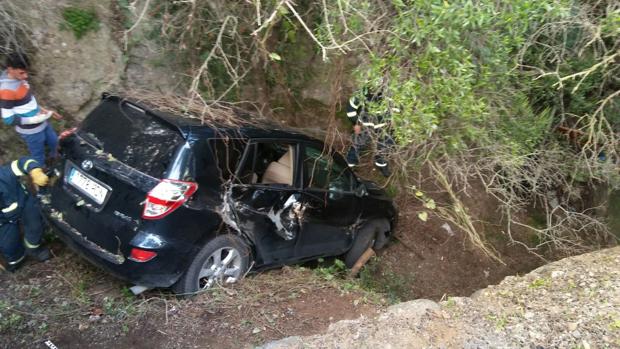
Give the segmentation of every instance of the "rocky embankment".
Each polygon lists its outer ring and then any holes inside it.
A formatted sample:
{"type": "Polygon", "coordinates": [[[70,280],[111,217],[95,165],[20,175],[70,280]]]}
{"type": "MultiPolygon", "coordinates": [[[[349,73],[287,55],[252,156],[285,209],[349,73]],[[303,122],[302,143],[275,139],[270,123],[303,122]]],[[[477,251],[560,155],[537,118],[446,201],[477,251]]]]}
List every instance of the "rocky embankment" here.
{"type": "Polygon", "coordinates": [[[332,324],[326,333],[307,337],[290,337],[265,345],[264,349],[295,348],[584,348],[620,348],[620,246],[558,261],[541,267],[522,277],[508,277],[498,285],[481,290],[470,297],[450,298],[439,303],[427,300],[416,300],[392,306],[377,318],[361,318],[332,324]]]}

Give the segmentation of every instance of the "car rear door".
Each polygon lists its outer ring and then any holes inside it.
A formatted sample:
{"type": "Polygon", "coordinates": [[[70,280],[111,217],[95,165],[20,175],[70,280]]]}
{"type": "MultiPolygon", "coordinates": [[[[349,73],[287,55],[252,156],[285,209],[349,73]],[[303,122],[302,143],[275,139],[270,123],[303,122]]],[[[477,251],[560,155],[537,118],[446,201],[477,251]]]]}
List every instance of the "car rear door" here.
{"type": "Polygon", "coordinates": [[[299,215],[302,211],[299,201],[300,191],[297,179],[298,144],[294,141],[261,139],[251,141],[247,147],[240,165],[235,176],[224,196],[225,208],[225,216],[229,213],[229,224],[243,233],[250,238],[256,247],[257,257],[257,263],[264,265],[275,265],[285,263],[296,257],[296,247],[299,241],[300,225],[299,215]]]}

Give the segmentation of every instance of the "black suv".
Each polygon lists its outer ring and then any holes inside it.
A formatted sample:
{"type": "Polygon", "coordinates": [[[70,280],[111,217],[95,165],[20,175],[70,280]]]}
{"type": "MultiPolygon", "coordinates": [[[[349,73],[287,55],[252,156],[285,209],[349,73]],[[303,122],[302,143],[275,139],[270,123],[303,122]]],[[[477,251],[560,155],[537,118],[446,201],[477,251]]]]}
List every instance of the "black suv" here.
{"type": "Polygon", "coordinates": [[[345,263],[351,267],[368,247],[380,248],[385,244],[393,228],[396,211],[391,199],[372,183],[359,180],[339,154],[326,152],[322,142],[294,131],[253,126],[229,127],[202,124],[200,120],[170,115],[117,96],[104,95],[99,106],[90,113],[77,130],[63,133],[60,138],[61,159],[54,168],[49,192],[40,198],[43,212],[59,236],[73,249],[95,264],[119,277],[144,288],[171,287],[176,293],[192,293],[218,282],[227,283],[238,281],[250,269],[257,270],[329,256],[345,255],[345,263]]]}

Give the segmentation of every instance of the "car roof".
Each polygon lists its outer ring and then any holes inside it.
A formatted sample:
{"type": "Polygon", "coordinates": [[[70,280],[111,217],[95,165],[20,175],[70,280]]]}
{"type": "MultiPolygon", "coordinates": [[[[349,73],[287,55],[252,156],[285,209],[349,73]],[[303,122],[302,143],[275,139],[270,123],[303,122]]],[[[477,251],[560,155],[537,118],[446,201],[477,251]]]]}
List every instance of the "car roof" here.
{"type": "Polygon", "coordinates": [[[183,116],[161,111],[155,110],[144,104],[130,99],[117,96],[104,94],[102,99],[116,102],[123,101],[141,109],[163,121],[178,130],[187,140],[191,140],[203,138],[232,138],[255,139],[277,139],[303,141],[317,143],[323,143],[319,140],[294,129],[284,127],[280,125],[262,119],[258,121],[251,120],[254,115],[246,111],[240,109],[236,110],[240,119],[248,120],[245,125],[235,127],[215,123],[211,124],[204,123],[200,118],[183,116]]]}
{"type": "Polygon", "coordinates": [[[189,138],[202,138],[206,137],[213,138],[232,138],[255,139],[272,139],[293,140],[315,142],[320,142],[319,140],[306,135],[297,131],[288,129],[260,125],[244,126],[236,128],[230,127],[221,127],[206,125],[200,125],[198,126],[182,127],[187,133],[189,138]]]}

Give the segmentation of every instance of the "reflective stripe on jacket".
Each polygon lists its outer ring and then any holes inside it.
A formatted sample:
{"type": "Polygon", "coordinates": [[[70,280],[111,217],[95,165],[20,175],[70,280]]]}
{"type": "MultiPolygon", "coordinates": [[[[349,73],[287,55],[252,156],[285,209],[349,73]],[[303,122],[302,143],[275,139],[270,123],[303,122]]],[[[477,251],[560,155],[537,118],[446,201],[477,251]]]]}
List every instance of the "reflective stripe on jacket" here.
{"type": "Polygon", "coordinates": [[[27,157],[23,157],[10,163],[0,167],[0,224],[11,221],[20,215],[26,199],[29,194],[19,181],[19,177],[27,174],[35,168],[41,167],[37,161],[27,157]]]}

